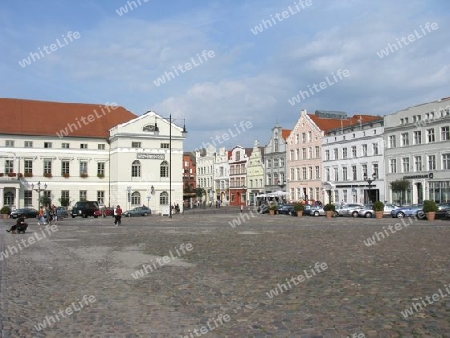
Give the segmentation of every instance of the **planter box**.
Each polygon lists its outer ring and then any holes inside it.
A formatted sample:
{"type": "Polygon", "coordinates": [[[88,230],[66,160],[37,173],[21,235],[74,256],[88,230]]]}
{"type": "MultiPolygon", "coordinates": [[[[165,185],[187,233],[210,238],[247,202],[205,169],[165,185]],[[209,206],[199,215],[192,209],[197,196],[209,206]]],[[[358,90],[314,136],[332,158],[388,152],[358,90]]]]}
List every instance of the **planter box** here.
{"type": "Polygon", "coordinates": [[[16,177],[16,173],[8,173],[8,177],[16,177]]]}
{"type": "Polygon", "coordinates": [[[45,172],[44,177],[49,178],[53,177],[52,176],[52,174],[50,173],[46,173],[45,172]]]}
{"type": "Polygon", "coordinates": [[[34,175],[31,173],[24,173],[24,177],[31,177],[34,175]]]}
{"type": "Polygon", "coordinates": [[[375,218],[379,219],[383,218],[383,211],[375,211],[375,218]]]}
{"type": "Polygon", "coordinates": [[[270,215],[273,215],[271,216],[275,215],[275,210],[269,210],[270,215]]]}
{"type": "Polygon", "coordinates": [[[432,221],[436,220],[435,219],[435,214],[437,213],[433,212],[430,212],[426,213],[426,216],[427,220],[432,221]]]}
{"type": "Polygon", "coordinates": [[[326,218],[332,218],[334,211],[330,210],[331,211],[326,211],[326,218]]]}
{"type": "Polygon", "coordinates": [[[297,211],[297,217],[302,217],[303,215],[303,211],[297,211]]]}

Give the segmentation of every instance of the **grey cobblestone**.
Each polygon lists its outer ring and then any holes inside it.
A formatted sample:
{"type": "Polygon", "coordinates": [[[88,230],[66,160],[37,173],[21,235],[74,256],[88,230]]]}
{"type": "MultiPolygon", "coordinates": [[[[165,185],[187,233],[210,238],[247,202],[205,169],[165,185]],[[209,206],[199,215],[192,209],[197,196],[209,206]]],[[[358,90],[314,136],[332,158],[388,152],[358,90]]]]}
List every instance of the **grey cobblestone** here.
{"type": "MultiPolygon", "coordinates": [[[[450,337],[450,297],[436,302],[406,319],[400,314],[414,299],[431,295],[450,282],[448,247],[450,240],[450,222],[438,221],[431,223],[419,221],[368,248],[362,242],[384,226],[394,223],[392,219],[334,219],[259,215],[233,228],[228,223],[238,214],[198,213],[176,215],[171,219],[157,216],[124,219],[122,227],[114,227],[111,219],[66,219],[58,225],[58,231],[1,261],[0,328],[3,337],[183,337],[221,315],[229,315],[231,319],[202,335],[206,337],[347,337],[354,333],[364,333],[366,337],[450,337]],[[193,250],[136,280],[130,275],[152,259],[167,256],[183,243],[192,243],[193,250]],[[33,327],[53,313],[67,308],[84,295],[94,295],[96,301],[39,332],[33,327]],[[288,278],[300,275],[317,262],[327,262],[327,269],[270,299],[266,294],[288,278]]],[[[0,247],[3,240],[3,250],[39,230],[38,224],[31,224],[26,235],[9,235],[3,230],[12,220],[0,220],[0,247]]]]}

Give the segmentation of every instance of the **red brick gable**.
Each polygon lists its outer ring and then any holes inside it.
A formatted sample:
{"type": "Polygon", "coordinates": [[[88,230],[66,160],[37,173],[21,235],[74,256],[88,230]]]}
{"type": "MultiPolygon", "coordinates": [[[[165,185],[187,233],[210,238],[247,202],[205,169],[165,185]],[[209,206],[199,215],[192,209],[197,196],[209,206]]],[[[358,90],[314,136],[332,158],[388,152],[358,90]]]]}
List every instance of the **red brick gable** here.
{"type": "Polygon", "coordinates": [[[308,114],[311,120],[323,131],[327,131],[338,128],[343,127],[354,125],[361,123],[363,124],[369,122],[378,120],[382,117],[379,116],[365,115],[355,115],[351,117],[346,119],[342,119],[322,118],[312,114],[308,114]]]}
{"type": "Polygon", "coordinates": [[[2,122],[0,125],[0,133],[5,134],[48,136],[65,136],[84,137],[109,138],[109,129],[117,125],[131,120],[137,117],[137,116],[124,108],[119,106],[111,106],[92,104],[67,103],[19,99],[0,98],[0,118],[2,122]],[[66,130],[66,135],[60,132],[66,130]]]}

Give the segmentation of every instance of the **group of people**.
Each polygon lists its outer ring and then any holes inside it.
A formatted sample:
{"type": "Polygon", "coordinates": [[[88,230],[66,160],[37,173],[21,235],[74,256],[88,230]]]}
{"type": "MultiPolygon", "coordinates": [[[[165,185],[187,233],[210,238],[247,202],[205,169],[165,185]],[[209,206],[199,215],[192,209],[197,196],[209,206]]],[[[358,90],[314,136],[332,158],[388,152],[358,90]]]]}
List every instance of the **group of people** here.
{"type": "Polygon", "coordinates": [[[43,225],[52,224],[56,224],[58,218],[56,206],[54,205],[50,206],[48,205],[46,206],[41,206],[38,213],[38,225],[41,225],[41,222],[43,225]]]}
{"type": "Polygon", "coordinates": [[[180,208],[178,203],[173,205],[172,206],[172,213],[180,213],[180,208]]]}

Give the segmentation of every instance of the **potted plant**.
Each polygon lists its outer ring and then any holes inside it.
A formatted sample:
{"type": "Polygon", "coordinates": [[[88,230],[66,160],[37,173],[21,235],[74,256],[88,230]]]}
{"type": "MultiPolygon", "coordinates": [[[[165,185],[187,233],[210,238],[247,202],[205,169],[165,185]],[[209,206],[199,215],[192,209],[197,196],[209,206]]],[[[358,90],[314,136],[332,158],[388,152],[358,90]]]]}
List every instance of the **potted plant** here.
{"type": "Polygon", "coordinates": [[[51,178],[52,176],[52,174],[50,173],[44,173],[44,177],[51,178]]]}
{"type": "Polygon", "coordinates": [[[335,205],[330,203],[328,204],[326,204],[323,209],[324,209],[325,213],[326,211],[326,216],[327,218],[331,218],[333,215],[335,211],[335,205]]]}
{"type": "Polygon", "coordinates": [[[98,173],[97,176],[99,178],[104,178],[104,174],[100,173],[98,173]]]}
{"type": "Polygon", "coordinates": [[[375,217],[379,219],[383,217],[384,208],[384,204],[380,201],[377,201],[373,203],[373,209],[375,212],[375,217]]]}
{"type": "Polygon", "coordinates": [[[423,204],[423,212],[425,213],[427,220],[432,221],[435,219],[435,214],[438,209],[437,205],[434,201],[430,200],[425,200],[423,204]]]}
{"type": "Polygon", "coordinates": [[[295,203],[294,205],[294,209],[297,213],[298,218],[299,217],[303,217],[302,216],[304,209],[304,204],[300,203],[295,203]]]}
{"type": "Polygon", "coordinates": [[[11,208],[9,206],[5,206],[0,210],[0,214],[2,215],[2,218],[8,218],[10,213],[11,213],[11,208]]]}
{"type": "Polygon", "coordinates": [[[269,209],[270,216],[271,215],[275,215],[275,212],[278,208],[276,204],[275,203],[271,203],[269,209]]]}
{"type": "Polygon", "coordinates": [[[18,177],[21,178],[24,176],[22,173],[18,173],[18,177]]]}
{"type": "Polygon", "coordinates": [[[24,175],[24,177],[31,177],[34,175],[30,172],[25,172],[24,175]]]}
{"type": "Polygon", "coordinates": [[[87,178],[88,176],[88,174],[86,173],[81,173],[80,176],[82,178],[87,178]]]}
{"type": "Polygon", "coordinates": [[[8,177],[16,177],[16,173],[10,172],[9,174],[8,172],[8,177]]]}
{"type": "Polygon", "coordinates": [[[65,178],[69,178],[70,176],[70,174],[68,173],[64,173],[61,175],[65,178]]]}

